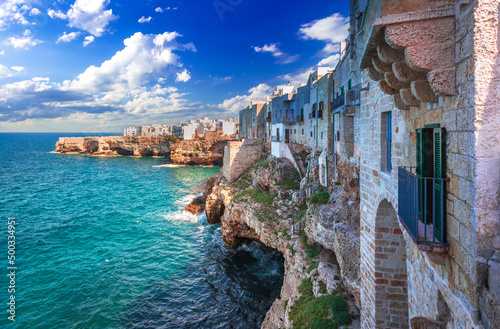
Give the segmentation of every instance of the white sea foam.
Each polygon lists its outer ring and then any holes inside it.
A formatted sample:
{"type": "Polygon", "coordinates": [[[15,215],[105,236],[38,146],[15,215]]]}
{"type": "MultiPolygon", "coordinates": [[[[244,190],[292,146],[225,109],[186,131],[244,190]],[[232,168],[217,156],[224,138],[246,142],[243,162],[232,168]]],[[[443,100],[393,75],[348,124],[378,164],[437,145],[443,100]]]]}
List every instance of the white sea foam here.
{"type": "Polygon", "coordinates": [[[198,222],[200,217],[191,213],[188,212],[183,209],[181,210],[164,215],[164,217],[167,221],[176,222],[180,222],[185,221],[189,222],[194,223],[198,222]]]}
{"type": "Polygon", "coordinates": [[[165,165],[155,165],[157,166],[153,165],[152,167],[154,168],[158,168],[173,167],[181,167],[181,165],[163,164],[165,165]]]}

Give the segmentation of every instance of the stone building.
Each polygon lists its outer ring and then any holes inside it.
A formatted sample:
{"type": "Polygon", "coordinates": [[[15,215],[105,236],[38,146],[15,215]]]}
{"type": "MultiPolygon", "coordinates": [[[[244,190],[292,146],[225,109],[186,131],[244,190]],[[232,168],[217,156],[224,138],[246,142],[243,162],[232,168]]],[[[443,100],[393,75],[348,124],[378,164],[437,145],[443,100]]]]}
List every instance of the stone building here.
{"type": "Polygon", "coordinates": [[[239,138],[242,139],[249,138],[253,139],[258,138],[265,138],[265,126],[266,104],[266,100],[252,100],[249,105],[239,112],[239,121],[240,125],[239,130],[239,138]]]}
{"type": "Polygon", "coordinates": [[[362,46],[357,53],[362,76],[361,108],[359,114],[359,122],[361,241],[361,302],[362,328],[403,328],[423,323],[449,328],[500,328],[500,227],[499,208],[500,165],[498,94],[500,78],[498,29],[499,1],[407,1],[369,0],[366,5],[358,42],[362,46]]]}

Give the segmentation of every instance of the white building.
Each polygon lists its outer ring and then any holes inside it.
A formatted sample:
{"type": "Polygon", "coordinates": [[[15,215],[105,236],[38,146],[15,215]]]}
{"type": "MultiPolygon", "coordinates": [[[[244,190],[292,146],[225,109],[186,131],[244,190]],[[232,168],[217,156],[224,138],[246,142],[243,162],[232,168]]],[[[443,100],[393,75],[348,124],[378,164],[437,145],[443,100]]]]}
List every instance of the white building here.
{"type": "Polygon", "coordinates": [[[125,129],[124,130],[124,136],[129,136],[131,137],[140,135],[137,127],[129,127],[125,129]]]}

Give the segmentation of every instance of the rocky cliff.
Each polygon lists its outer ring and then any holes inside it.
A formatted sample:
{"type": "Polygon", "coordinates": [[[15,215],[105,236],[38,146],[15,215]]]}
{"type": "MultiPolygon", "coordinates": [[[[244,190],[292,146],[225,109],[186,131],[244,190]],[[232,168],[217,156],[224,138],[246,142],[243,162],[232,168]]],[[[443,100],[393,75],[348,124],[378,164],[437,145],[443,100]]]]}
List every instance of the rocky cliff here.
{"type": "MultiPolygon", "coordinates": [[[[317,185],[314,177],[310,177],[310,185],[304,180],[301,184],[298,173],[288,160],[271,157],[259,161],[234,183],[229,183],[220,172],[209,180],[204,195],[206,199],[206,214],[210,223],[220,222],[223,238],[228,247],[236,247],[247,239],[259,241],[268,247],[278,250],[283,254],[285,261],[285,275],[280,298],[276,299],[262,324],[262,328],[306,328],[343,326],[347,328],[359,328],[357,301],[359,294],[357,277],[359,272],[359,235],[349,224],[339,225],[343,221],[339,214],[346,212],[342,204],[353,207],[356,214],[356,201],[349,203],[354,196],[337,186],[336,191],[336,202],[327,198],[327,204],[319,204],[312,198],[305,198],[308,192],[321,190],[317,185]],[[332,225],[338,225],[336,230],[332,230],[332,225]]],[[[310,161],[310,166],[314,166],[314,161],[310,161]]]]}
{"type": "Polygon", "coordinates": [[[55,151],[59,153],[71,153],[90,154],[94,156],[161,156],[170,159],[172,164],[185,165],[221,166],[223,161],[224,153],[224,148],[230,139],[225,137],[212,140],[198,139],[200,140],[178,140],[172,141],[165,137],[137,137],[115,136],[110,136],[106,137],[63,137],[58,140],[55,151]]]}

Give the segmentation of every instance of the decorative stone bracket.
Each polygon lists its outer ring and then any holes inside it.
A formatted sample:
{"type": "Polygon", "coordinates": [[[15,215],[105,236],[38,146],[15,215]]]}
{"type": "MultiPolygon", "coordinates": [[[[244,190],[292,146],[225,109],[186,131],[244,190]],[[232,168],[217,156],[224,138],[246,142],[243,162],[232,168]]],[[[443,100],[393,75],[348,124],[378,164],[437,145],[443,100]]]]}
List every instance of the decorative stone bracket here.
{"type": "Polygon", "coordinates": [[[421,102],[434,103],[438,101],[437,96],[452,95],[456,94],[455,85],[455,23],[454,10],[441,11],[411,13],[387,16],[376,20],[361,63],[361,69],[368,68],[369,77],[373,80],[378,81],[383,92],[393,96],[396,107],[402,110],[407,110],[412,106],[420,106],[421,102]]]}

